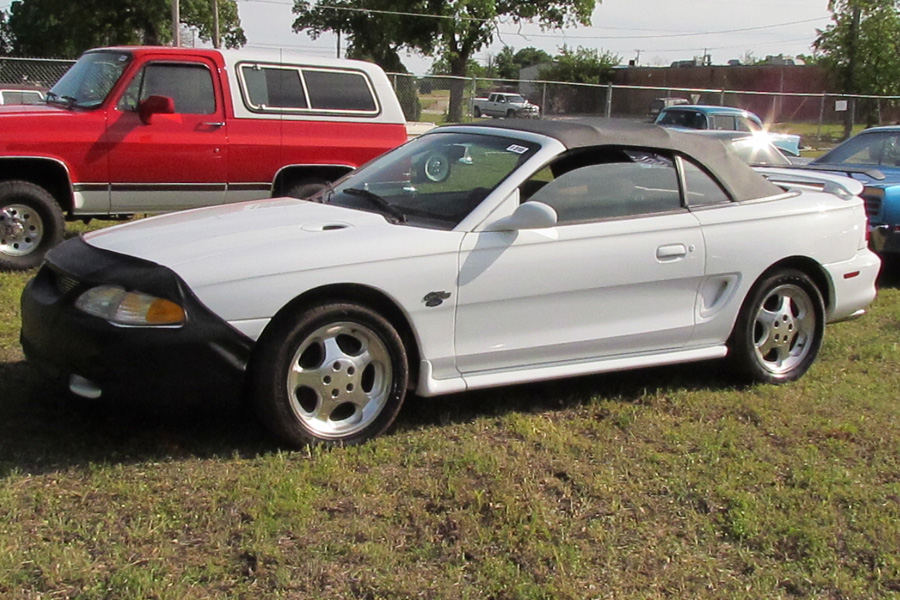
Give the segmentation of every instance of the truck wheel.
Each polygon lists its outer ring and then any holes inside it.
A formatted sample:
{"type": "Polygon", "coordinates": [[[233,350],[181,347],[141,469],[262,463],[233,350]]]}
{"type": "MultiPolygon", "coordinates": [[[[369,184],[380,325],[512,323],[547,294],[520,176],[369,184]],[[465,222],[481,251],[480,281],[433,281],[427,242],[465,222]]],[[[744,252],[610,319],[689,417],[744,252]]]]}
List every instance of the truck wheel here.
{"type": "Polygon", "coordinates": [[[515,110],[511,109],[507,111],[506,117],[509,118],[515,118],[516,114],[515,110]]]}
{"type": "Polygon", "coordinates": [[[285,190],[284,195],[295,198],[302,199],[309,198],[328,186],[329,182],[320,178],[304,178],[291,183],[285,190]]]}
{"type": "Polygon", "coordinates": [[[23,270],[39,266],[45,254],[62,240],[65,228],[62,212],[52,195],[40,186],[24,181],[9,181],[0,183],[0,269],[9,270],[23,270]]]}
{"type": "Polygon", "coordinates": [[[476,105],[473,109],[473,115],[476,119],[481,117],[481,109],[477,106],[476,105]]]}

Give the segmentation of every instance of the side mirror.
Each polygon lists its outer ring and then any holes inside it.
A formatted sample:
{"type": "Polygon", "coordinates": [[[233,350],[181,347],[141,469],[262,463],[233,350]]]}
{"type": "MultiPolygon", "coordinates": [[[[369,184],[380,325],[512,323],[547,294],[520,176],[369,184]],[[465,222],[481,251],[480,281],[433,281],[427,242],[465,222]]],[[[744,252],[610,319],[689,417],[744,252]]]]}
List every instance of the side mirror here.
{"type": "Polygon", "coordinates": [[[139,104],[138,111],[140,119],[144,125],[149,125],[153,114],[173,114],[175,111],[175,105],[174,101],[171,97],[156,95],[151,95],[139,104]]]}
{"type": "Polygon", "coordinates": [[[547,228],[555,226],[558,221],[558,216],[555,210],[548,205],[537,201],[528,201],[519,205],[510,216],[502,218],[488,226],[485,231],[510,231],[547,228]]]}

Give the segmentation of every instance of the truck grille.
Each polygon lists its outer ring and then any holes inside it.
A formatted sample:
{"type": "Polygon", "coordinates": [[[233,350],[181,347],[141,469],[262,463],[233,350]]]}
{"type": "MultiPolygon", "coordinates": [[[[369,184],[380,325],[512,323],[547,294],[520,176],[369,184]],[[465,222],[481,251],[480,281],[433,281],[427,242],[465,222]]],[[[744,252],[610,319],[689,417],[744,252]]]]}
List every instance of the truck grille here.
{"type": "Polygon", "coordinates": [[[865,202],[865,208],[867,216],[870,222],[880,222],[882,206],[882,197],[879,195],[863,194],[863,198],[865,202]]]}

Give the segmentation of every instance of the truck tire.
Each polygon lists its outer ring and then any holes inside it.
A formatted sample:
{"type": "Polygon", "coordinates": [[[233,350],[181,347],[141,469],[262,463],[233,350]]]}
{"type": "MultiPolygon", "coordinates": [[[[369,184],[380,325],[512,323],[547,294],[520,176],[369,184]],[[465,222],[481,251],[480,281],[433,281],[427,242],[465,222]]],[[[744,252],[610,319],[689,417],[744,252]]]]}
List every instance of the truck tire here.
{"type": "Polygon", "coordinates": [[[285,188],[284,195],[295,198],[304,199],[311,197],[329,185],[329,182],[320,178],[303,178],[293,182],[285,188]]]}
{"type": "Polygon", "coordinates": [[[515,118],[516,116],[516,111],[512,109],[509,109],[507,112],[506,116],[508,119],[511,118],[515,118]]]}
{"type": "Polygon", "coordinates": [[[65,228],[62,210],[50,193],[40,186],[24,181],[5,181],[0,184],[0,270],[24,270],[40,265],[46,253],[63,240],[65,228]]]}
{"type": "Polygon", "coordinates": [[[473,109],[473,114],[474,118],[480,118],[481,116],[481,109],[477,106],[476,105],[473,109]]]}

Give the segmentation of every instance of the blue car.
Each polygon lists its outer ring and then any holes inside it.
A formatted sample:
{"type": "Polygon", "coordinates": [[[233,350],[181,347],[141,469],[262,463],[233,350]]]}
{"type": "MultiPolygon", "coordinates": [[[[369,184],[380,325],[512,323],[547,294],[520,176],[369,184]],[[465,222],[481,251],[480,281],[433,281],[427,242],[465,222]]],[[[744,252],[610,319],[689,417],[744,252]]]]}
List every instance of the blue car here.
{"type": "Polygon", "coordinates": [[[838,172],[852,177],[862,182],[866,186],[861,196],[865,199],[870,231],[870,244],[875,251],[883,256],[900,256],[900,125],[868,129],[849,139],[809,164],[808,168],[838,172]]]}
{"type": "Polygon", "coordinates": [[[749,111],[733,107],[709,105],[678,105],[662,109],[655,121],[656,124],[671,127],[685,129],[731,131],[747,132],[766,136],[769,142],[787,154],[795,157],[799,156],[800,140],[799,135],[775,133],[766,131],[761,119],[755,114],[749,111]]]}

